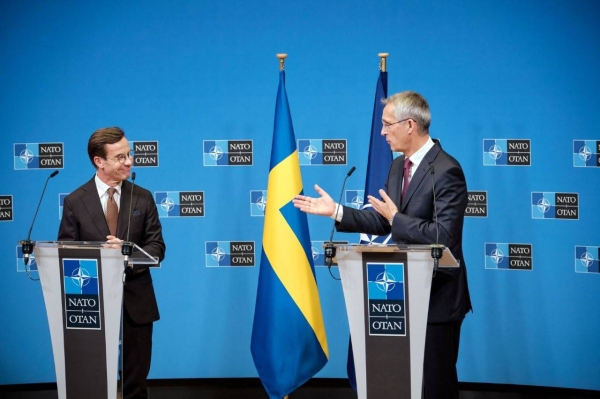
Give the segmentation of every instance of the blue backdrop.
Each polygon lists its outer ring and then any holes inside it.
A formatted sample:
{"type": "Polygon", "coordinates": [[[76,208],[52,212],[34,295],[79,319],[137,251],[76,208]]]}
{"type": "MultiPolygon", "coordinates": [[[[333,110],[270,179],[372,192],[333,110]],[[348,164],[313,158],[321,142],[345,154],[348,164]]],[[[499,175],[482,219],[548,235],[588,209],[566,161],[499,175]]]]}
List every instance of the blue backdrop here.
{"type": "MultiPolygon", "coordinates": [[[[464,165],[472,203],[465,225],[464,247],[474,309],[463,325],[459,370],[460,381],[537,385],[600,390],[597,376],[600,292],[598,214],[600,94],[600,3],[594,0],[494,1],[304,1],[300,2],[174,1],[81,2],[77,1],[0,1],[0,234],[0,385],[55,381],[50,339],[40,285],[28,279],[17,257],[16,242],[26,236],[45,179],[54,168],[61,172],[49,185],[31,238],[52,241],[58,231],[61,194],[70,192],[94,175],[86,153],[87,138],[99,127],[121,126],[136,149],[136,182],[154,192],[159,203],[169,197],[174,207],[159,205],[167,248],[166,261],[153,274],[162,317],[156,325],[152,378],[256,377],[249,349],[259,266],[238,266],[233,242],[250,242],[259,255],[264,218],[259,215],[267,181],[278,76],[277,52],[287,52],[287,88],[296,137],[320,151],[326,139],[342,143],[341,164],[318,165],[301,153],[304,189],[311,196],[314,182],[336,195],[350,165],[358,168],[347,184],[349,203],[364,187],[373,100],[378,72],[378,52],[388,51],[389,93],[415,89],[429,100],[433,115],[431,134],[464,165]],[[185,207],[184,191],[204,196],[202,206],[185,207]],[[181,209],[204,212],[191,217],[181,209]]],[[[332,358],[318,377],[345,377],[348,326],[340,284],[322,266],[316,270],[332,358]]],[[[315,248],[330,235],[331,220],[309,216],[310,232],[315,248]]],[[[358,242],[358,235],[337,235],[335,239],[358,242]]]]}

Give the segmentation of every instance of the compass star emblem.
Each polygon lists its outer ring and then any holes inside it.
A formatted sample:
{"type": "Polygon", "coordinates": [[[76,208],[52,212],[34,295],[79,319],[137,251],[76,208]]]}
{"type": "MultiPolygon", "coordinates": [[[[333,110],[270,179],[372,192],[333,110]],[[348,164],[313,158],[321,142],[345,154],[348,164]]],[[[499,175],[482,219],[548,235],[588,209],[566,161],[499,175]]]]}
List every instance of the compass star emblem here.
{"type": "Polygon", "coordinates": [[[311,246],[311,249],[313,260],[315,260],[319,257],[320,253],[319,253],[318,249],[313,246],[311,246]]]}
{"type": "Polygon", "coordinates": [[[318,152],[317,150],[314,146],[310,145],[303,150],[303,152],[304,156],[308,159],[311,160],[315,158],[318,152]]]}
{"type": "Polygon", "coordinates": [[[594,259],[592,255],[588,252],[586,252],[581,256],[580,260],[583,265],[587,268],[589,268],[593,263],[594,259]]]}
{"type": "Polygon", "coordinates": [[[29,267],[30,269],[34,269],[37,268],[36,259],[35,260],[35,256],[33,253],[29,255],[29,267]]]}
{"type": "Polygon", "coordinates": [[[351,201],[350,204],[353,208],[357,209],[361,209],[363,205],[364,201],[364,199],[363,198],[359,196],[355,196],[351,201]]]}
{"type": "Polygon", "coordinates": [[[85,286],[89,283],[90,277],[89,272],[83,268],[78,268],[73,271],[71,278],[76,285],[80,287],[84,287],[85,286]]]}
{"type": "Polygon", "coordinates": [[[545,213],[550,209],[551,205],[549,201],[544,197],[538,201],[537,205],[536,205],[538,209],[539,210],[544,213],[545,213]]]}
{"type": "Polygon", "coordinates": [[[167,197],[162,200],[160,205],[163,210],[167,212],[171,211],[174,207],[174,202],[171,198],[167,197]]]}
{"type": "Polygon", "coordinates": [[[391,234],[384,236],[373,235],[365,234],[361,234],[360,237],[360,243],[362,244],[375,245],[386,245],[390,242],[391,238],[391,234]]]}
{"type": "Polygon", "coordinates": [[[386,271],[379,274],[376,279],[375,283],[378,289],[386,293],[392,291],[394,288],[397,282],[392,274],[386,271]]]}
{"type": "Polygon", "coordinates": [[[579,153],[578,154],[581,159],[585,161],[588,161],[591,157],[592,152],[591,151],[587,146],[583,146],[579,151],[579,153]]]}
{"type": "Polygon", "coordinates": [[[503,152],[502,150],[498,145],[494,144],[488,151],[489,155],[495,160],[499,159],[503,152]]]}
{"type": "Polygon", "coordinates": [[[264,196],[260,196],[262,197],[259,197],[255,203],[255,204],[259,210],[264,211],[266,207],[267,201],[267,200],[264,196]]]}
{"type": "Polygon", "coordinates": [[[504,256],[502,251],[499,249],[494,249],[491,254],[490,257],[494,263],[499,264],[502,260],[504,256]]]}
{"type": "Polygon", "coordinates": [[[220,147],[216,146],[213,146],[209,151],[209,155],[214,161],[218,160],[222,158],[224,152],[223,151],[220,147]]]}
{"type": "Polygon", "coordinates": [[[20,154],[19,158],[20,158],[21,161],[27,164],[31,163],[34,157],[33,153],[28,149],[24,149],[20,154]]]}
{"type": "Polygon", "coordinates": [[[218,245],[212,252],[211,255],[214,260],[218,262],[219,262],[223,259],[226,254],[218,245]]]}

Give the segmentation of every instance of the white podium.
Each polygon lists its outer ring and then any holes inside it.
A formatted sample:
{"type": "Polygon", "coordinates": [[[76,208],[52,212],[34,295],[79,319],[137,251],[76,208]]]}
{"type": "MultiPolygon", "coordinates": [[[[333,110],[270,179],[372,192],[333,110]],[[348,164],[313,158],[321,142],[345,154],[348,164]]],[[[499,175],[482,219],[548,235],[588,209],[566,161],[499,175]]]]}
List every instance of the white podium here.
{"type": "MultiPolygon", "coordinates": [[[[358,398],[363,399],[393,398],[420,399],[422,394],[423,364],[430,291],[434,265],[431,255],[431,246],[425,245],[386,246],[364,245],[335,245],[347,311],[354,357],[358,398]]],[[[458,267],[458,263],[446,247],[439,262],[439,267],[458,267]]]]}
{"type": "MultiPolygon", "coordinates": [[[[59,399],[99,399],[116,398],[119,349],[119,339],[122,309],[124,270],[124,257],[119,249],[109,248],[105,242],[60,242],[38,241],[33,243],[49,324],[54,358],[59,399]]],[[[158,260],[152,257],[134,244],[132,256],[128,263],[158,264],[158,260]]]]}

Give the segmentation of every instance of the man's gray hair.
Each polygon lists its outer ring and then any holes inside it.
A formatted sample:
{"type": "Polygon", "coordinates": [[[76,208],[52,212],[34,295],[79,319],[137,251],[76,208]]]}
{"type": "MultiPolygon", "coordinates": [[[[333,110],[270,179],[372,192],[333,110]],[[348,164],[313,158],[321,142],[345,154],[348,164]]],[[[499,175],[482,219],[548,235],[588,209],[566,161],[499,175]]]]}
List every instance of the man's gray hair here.
{"type": "Polygon", "coordinates": [[[395,108],[394,110],[394,114],[398,121],[409,118],[415,120],[423,132],[428,132],[431,121],[431,115],[428,103],[426,99],[418,93],[413,91],[405,91],[392,95],[387,98],[382,100],[382,104],[393,104],[395,108]]]}

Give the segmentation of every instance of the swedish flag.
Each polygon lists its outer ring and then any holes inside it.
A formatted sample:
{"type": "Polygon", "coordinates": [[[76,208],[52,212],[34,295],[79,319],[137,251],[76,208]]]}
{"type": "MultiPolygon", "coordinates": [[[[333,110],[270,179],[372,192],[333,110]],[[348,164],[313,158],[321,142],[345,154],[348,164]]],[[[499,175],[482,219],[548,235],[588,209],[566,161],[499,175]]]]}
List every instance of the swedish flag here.
{"type": "Polygon", "coordinates": [[[267,191],[267,200],[260,269],[251,345],[251,351],[258,374],[270,398],[282,398],[299,387],[321,370],[328,360],[329,354],[314,270],[308,226],[306,215],[292,205],[292,199],[303,191],[296,144],[285,86],[285,72],[281,70],[276,104],[273,141],[267,191]]]}

